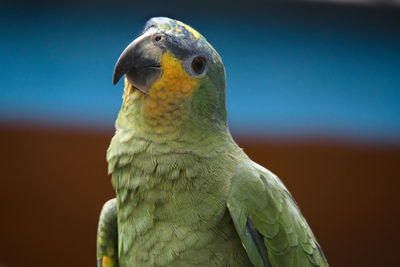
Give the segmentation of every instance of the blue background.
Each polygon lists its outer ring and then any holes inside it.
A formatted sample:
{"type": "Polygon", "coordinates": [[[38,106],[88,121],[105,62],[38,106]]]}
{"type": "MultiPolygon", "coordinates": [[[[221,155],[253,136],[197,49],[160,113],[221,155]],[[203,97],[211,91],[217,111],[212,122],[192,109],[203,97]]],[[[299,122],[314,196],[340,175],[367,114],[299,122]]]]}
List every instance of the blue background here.
{"type": "Polygon", "coordinates": [[[116,6],[102,2],[85,6],[74,4],[19,7],[11,4],[2,11],[0,33],[0,121],[24,124],[41,124],[57,126],[81,126],[89,128],[112,128],[121,103],[122,83],[114,87],[111,80],[114,65],[121,52],[140,32],[147,19],[153,16],[180,14],[179,19],[192,26],[205,36],[221,55],[227,71],[227,103],[231,128],[236,133],[247,135],[286,137],[292,138],[299,137],[329,136],[357,140],[400,140],[400,13],[398,9],[341,7],[318,5],[307,7],[292,5],[269,5],[238,10],[233,7],[227,9],[222,5],[212,9],[202,6],[175,12],[179,5],[147,7],[128,2],[117,2],[116,6]]]}

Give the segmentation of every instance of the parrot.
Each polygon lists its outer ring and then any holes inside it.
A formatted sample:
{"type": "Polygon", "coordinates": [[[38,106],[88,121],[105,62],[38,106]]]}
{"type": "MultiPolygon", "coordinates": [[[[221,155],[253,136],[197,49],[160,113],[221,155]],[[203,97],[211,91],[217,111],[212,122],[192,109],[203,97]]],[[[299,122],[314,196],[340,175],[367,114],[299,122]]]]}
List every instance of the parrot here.
{"type": "Polygon", "coordinates": [[[114,86],[125,75],[122,105],[115,123],[115,133],[111,140],[107,153],[108,170],[116,197],[106,202],[101,210],[97,233],[97,266],[102,267],[164,266],[255,266],[280,267],[329,266],[322,250],[290,192],[276,175],[251,160],[232,138],[227,122],[225,69],[219,54],[198,31],[180,21],[164,17],[155,17],[148,20],[141,35],[129,44],[121,54],[114,68],[113,79],[114,86]]]}

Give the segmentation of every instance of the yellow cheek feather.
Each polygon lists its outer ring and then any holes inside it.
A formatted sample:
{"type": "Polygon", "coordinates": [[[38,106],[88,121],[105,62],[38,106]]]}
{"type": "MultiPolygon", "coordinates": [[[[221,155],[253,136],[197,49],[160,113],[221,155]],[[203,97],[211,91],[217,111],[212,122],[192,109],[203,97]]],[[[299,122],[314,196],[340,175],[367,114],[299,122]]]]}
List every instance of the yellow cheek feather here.
{"type": "Polygon", "coordinates": [[[125,84],[123,96],[123,100],[124,104],[129,101],[129,100],[131,96],[134,92],[134,88],[132,84],[130,83],[126,77],[125,76],[125,81],[124,79],[125,84]]]}
{"type": "Polygon", "coordinates": [[[198,79],[187,74],[183,68],[181,61],[176,58],[169,52],[162,55],[161,66],[163,71],[162,75],[153,85],[150,89],[148,97],[144,97],[143,108],[142,110],[145,115],[153,117],[155,116],[168,119],[172,119],[181,113],[185,108],[193,93],[198,86],[199,82],[198,79]]]}

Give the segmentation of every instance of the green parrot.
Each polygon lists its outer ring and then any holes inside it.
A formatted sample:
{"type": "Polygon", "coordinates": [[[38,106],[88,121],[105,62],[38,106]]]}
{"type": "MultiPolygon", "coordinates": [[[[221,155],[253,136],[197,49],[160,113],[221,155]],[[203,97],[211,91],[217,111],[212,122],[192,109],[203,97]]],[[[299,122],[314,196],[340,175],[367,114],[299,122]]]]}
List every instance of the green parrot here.
{"type": "Polygon", "coordinates": [[[115,66],[113,80],[114,85],[125,75],[125,84],[122,107],[116,122],[116,132],[107,151],[108,168],[117,197],[107,202],[102,209],[98,226],[97,255],[98,267],[158,266],[274,266],[279,267],[328,266],[327,261],[311,230],[290,193],[276,175],[252,161],[234,141],[228,128],[225,98],[225,70],[220,56],[201,34],[189,26],[179,21],[157,16],[147,22],[142,34],[124,50],[115,66]]]}

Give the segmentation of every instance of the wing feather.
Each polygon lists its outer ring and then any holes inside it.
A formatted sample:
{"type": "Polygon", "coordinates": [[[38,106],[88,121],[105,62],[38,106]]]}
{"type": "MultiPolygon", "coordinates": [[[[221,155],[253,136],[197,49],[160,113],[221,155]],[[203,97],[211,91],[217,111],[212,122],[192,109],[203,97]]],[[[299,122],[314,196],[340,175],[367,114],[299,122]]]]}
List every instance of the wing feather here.
{"type": "Polygon", "coordinates": [[[118,267],[118,237],[117,214],[116,199],[114,198],[105,203],[102,209],[100,216],[98,228],[97,239],[97,267],[118,267]]]}
{"type": "Polygon", "coordinates": [[[292,197],[279,178],[264,168],[252,162],[240,165],[232,178],[230,192],[227,204],[236,228],[250,259],[255,266],[268,266],[285,267],[294,266],[298,267],[309,266],[319,266],[324,267],[328,265],[325,257],[311,230],[292,197]]]}

